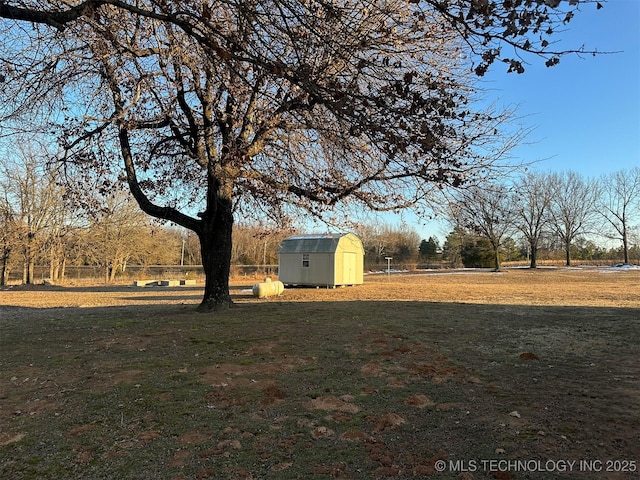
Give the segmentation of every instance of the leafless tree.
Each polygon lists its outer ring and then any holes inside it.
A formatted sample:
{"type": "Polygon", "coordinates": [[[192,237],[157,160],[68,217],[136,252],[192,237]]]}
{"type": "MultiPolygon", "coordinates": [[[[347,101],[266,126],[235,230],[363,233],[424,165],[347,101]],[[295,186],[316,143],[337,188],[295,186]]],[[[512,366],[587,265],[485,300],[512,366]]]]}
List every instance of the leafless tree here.
{"type": "Polygon", "coordinates": [[[355,226],[354,231],[362,241],[365,253],[365,264],[371,267],[383,265],[387,265],[385,257],[392,257],[395,264],[401,264],[405,265],[417,262],[418,252],[420,237],[417,231],[410,225],[405,222],[395,225],[371,219],[369,223],[361,223],[355,226]]]}
{"type": "Polygon", "coordinates": [[[6,234],[11,237],[7,242],[9,248],[5,252],[8,261],[10,250],[19,250],[23,260],[23,283],[30,284],[34,282],[34,269],[36,256],[40,248],[49,241],[64,208],[63,191],[58,184],[56,172],[46,168],[46,154],[37,145],[25,141],[6,152],[0,165],[1,177],[0,184],[5,212],[3,216],[11,230],[6,234]]]}
{"type": "Polygon", "coordinates": [[[603,176],[600,180],[600,192],[597,203],[597,211],[604,219],[607,225],[602,231],[611,233],[605,235],[613,239],[620,240],[623,248],[624,263],[629,263],[629,244],[631,233],[634,223],[640,221],[640,166],[627,170],[623,170],[603,176]]]}
{"type": "Polygon", "coordinates": [[[18,230],[13,206],[9,201],[3,187],[0,187],[1,196],[0,197],[0,250],[0,285],[7,285],[11,264],[10,266],[11,255],[18,242],[18,230]]]}
{"type": "Polygon", "coordinates": [[[0,78],[6,115],[59,120],[57,131],[71,178],[107,190],[123,178],[143,211],[193,231],[199,237],[206,280],[202,311],[231,304],[228,287],[234,212],[240,210],[278,216],[292,206],[321,217],[330,208],[398,209],[429,201],[435,187],[460,186],[473,177],[486,174],[511,144],[500,130],[508,114],[487,110],[477,104],[471,72],[481,76],[497,60],[520,74],[525,68],[519,52],[531,52],[553,66],[565,52],[552,50],[555,28],[570,21],[581,0],[562,4],[545,0],[423,0],[419,2],[364,0],[333,1],[265,0],[194,1],[160,0],[88,0],[71,3],[61,0],[1,0],[0,78]]]}
{"type": "Polygon", "coordinates": [[[450,206],[450,214],[453,218],[452,222],[488,240],[492,248],[494,260],[494,267],[496,271],[500,271],[500,250],[502,243],[514,230],[514,209],[510,191],[506,185],[494,183],[480,187],[476,186],[461,191],[450,206]]]}
{"type": "Polygon", "coordinates": [[[384,256],[391,256],[390,251],[389,238],[384,235],[384,230],[392,228],[379,222],[363,222],[355,226],[355,232],[362,242],[365,253],[365,261],[370,264],[375,264],[384,263],[384,256]]]}
{"type": "Polygon", "coordinates": [[[530,255],[530,268],[537,268],[537,255],[540,241],[543,235],[548,228],[549,212],[553,194],[553,185],[548,174],[528,172],[519,179],[515,186],[512,199],[514,207],[514,223],[527,243],[530,255]]]}
{"type": "MultiPolygon", "coordinates": [[[[149,240],[154,234],[154,230],[150,224],[149,219],[122,191],[105,197],[103,206],[89,216],[89,223],[83,237],[83,249],[85,258],[92,264],[102,267],[105,273],[105,282],[113,282],[117,273],[125,271],[129,262],[133,258],[141,259],[146,254],[160,246],[149,240]]],[[[174,239],[173,245],[169,243],[164,245],[164,249],[174,251],[173,264],[177,258],[180,248],[179,243],[174,239]]]]}
{"type": "MultiPolygon", "coordinates": [[[[49,261],[49,277],[53,282],[64,278],[67,259],[67,248],[66,242],[69,237],[69,233],[76,227],[71,220],[71,218],[74,212],[66,208],[65,201],[60,201],[59,205],[51,214],[49,227],[47,233],[47,237],[42,247],[47,253],[49,261]]],[[[59,192],[61,196],[63,192],[60,188],[59,192]]]]}
{"type": "Polygon", "coordinates": [[[295,231],[291,228],[282,227],[253,221],[251,222],[241,222],[235,226],[233,236],[233,243],[232,264],[255,265],[253,266],[278,264],[278,251],[281,241],[288,236],[293,235],[295,231]]]}
{"type": "Polygon", "coordinates": [[[598,196],[598,186],[594,181],[585,179],[576,172],[569,171],[562,173],[553,173],[549,179],[552,186],[552,198],[549,211],[550,215],[550,225],[554,233],[561,241],[564,246],[566,265],[571,266],[571,244],[581,234],[591,233],[594,225],[595,206],[598,196]]]}

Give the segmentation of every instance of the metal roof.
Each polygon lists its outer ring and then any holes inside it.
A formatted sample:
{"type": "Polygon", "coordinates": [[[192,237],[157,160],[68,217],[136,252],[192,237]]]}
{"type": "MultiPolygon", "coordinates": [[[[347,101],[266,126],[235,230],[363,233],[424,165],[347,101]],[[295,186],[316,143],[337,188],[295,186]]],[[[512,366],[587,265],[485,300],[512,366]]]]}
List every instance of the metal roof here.
{"type": "Polygon", "coordinates": [[[332,253],[336,251],[339,242],[341,238],[349,234],[343,234],[329,233],[327,234],[317,234],[297,235],[287,238],[282,241],[279,249],[279,253],[332,253]]]}

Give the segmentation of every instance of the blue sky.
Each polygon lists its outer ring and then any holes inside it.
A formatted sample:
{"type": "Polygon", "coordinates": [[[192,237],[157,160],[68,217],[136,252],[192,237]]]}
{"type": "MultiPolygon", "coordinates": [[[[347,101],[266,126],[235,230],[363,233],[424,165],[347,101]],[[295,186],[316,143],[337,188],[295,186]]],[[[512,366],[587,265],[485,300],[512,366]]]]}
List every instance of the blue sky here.
{"type": "Polygon", "coordinates": [[[541,61],[530,65],[522,75],[505,74],[495,67],[487,77],[487,86],[502,102],[521,105],[518,110],[524,124],[535,128],[528,140],[533,144],[520,146],[514,153],[518,158],[527,161],[546,159],[538,165],[538,169],[555,171],[574,170],[588,177],[640,165],[640,0],[609,0],[602,9],[596,10],[595,4],[586,4],[568,25],[568,29],[557,36],[561,40],[556,46],[560,48],[575,48],[584,45],[586,49],[618,53],[564,57],[557,66],[548,69],[541,61]]]}
{"type": "MultiPolygon", "coordinates": [[[[528,162],[540,160],[533,169],[541,171],[576,171],[587,177],[597,177],[603,174],[640,165],[640,0],[608,0],[599,11],[594,4],[586,4],[568,25],[566,31],[557,34],[558,43],[554,47],[564,49],[574,49],[584,45],[584,49],[618,53],[563,57],[557,66],[550,68],[544,67],[544,60],[531,63],[523,74],[507,74],[502,65],[495,65],[484,78],[483,87],[488,89],[487,100],[495,99],[506,105],[518,105],[518,115],[523,126],[533,129],[526,144],[519,146],[513,153],[516,159],[528,162]]],[[[422,222],[406,212],[402,218],[424,238],[435,235],[443,242],[448,230],[441,222],[422,222]]],[[[391,222],[398,222],[397,216],[391,222]]]]}

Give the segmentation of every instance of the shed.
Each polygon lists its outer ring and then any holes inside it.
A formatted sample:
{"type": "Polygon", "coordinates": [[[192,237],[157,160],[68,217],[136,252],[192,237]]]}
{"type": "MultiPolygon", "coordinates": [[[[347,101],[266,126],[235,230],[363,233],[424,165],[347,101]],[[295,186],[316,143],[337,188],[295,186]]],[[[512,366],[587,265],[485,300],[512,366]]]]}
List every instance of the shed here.
{"type": "Polygon", "coordinates": [[[345,234],[320,234],[298,235],[287,238],[282,241],[279,250],[279,280],[286,285],[315,286],[322,286],[331,287],[347,285],[363,284],[364,253],[362,243],[358,237],[350,232],[345,234]]]}

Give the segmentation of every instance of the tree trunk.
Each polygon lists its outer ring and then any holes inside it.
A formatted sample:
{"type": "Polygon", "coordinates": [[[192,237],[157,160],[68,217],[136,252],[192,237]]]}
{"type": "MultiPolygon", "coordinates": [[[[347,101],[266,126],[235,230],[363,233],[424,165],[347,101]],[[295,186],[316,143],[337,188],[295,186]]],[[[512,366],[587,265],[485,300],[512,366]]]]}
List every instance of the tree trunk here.
{"type": "Polygon", "coordinates": [[[532,269],[536,269],[537,267],[537,243],[531,242],[529,246],[530,248],[530,268],[532,269]]]}
{"type": "Polygon", "coordinates": [[[499,252],[499,248],[494,248],[494,263],[495,271],[498,272],[500,271],[500,265],[499,252]]]}
{"type": "MultiPolygon", "coordinates": [[[[227,308],[232,304],[229,288],[229,279],[232,249],[233,209],[233,182],[223,182],[220,178],[230,178],[222,169],[216,170],[219,165],[209,164],[208,169],[206,203],[206,210],[198,215],[201,220],[196,220],[170,207],[161,207],[151,202],[140,187],[137,177],[129,140],[129,131],[121,125],[119,137],[129,187],[132,194],[144,212],[157,218],[169,220],[198,234],[205,278],[205,289],[203,299],[197,310],[202,312],[227,308]]],[[[226,158],[221,165],[233,165],[233,158],[226,158]]],[[[121,92],[115,88],[116,97],[121,92]]]]}
{"type": "Polygon", "coordinates": [[[571,260],[570,247],[570,243],[568,240],[565,244],[566,263],[566,266],[571,266],[571,260]]]}
{"type": "Polygon", "coordinates": [[[8,266],[9,254],[5,252],[3,255],[2,260],[2,265],[0,269],[0,286],[5,286],[8,282],[8,277],[9,273],[8,266]]]}
{"type": "Polygon", "coordinates": [[[9,270],[9,260],[11,252],[11,248],[6,245],[3,249],[2,261],[2,265],[0,273],[0,285],[4,286],[8,284],[9,270]]]}
{"type": "Polygon", "coordinates": [[[203,221],[201,229],[198,233],[201,248],[202,260],[205,276],[205,289],[203,299],[197,310],[202,312],[227,308],[233,303],[229,293],[229,280],[232,249],[232,242],[233,216],[231,202],[223,199],[219,199],[214,219],[203,221]]]}
{"type": "Polygon", "coordinates": [[[30,240],[25,249],[25,259],[23,265],[23,284],[34,284],[34,275],[35,265],[34,260],[32,254],[32,249],[31,245],[30,240]]]}
{"type": "Polygon", "coordinates": [[[57,280],[57,276],[59,261],[57,254],[57,250],[54,245],[56,241],[52,241],[50,246],[49,253],[49,278],[53,281],[57,280]]]}
{"type": "Polygon", "coordinates": [[[109,283],[113,283],[115,281],[115,277],[117,272],[118,266],[119,265],[117,261],[118,260],[113,260],[109,275],[109,283]]]}
{"type": "Polygon", "coordinates": [[[50,265],[49,278],[53,281],[59,280],[60,264],[60,259],[58,255],[56,250],[52,247],[50,253],[50,265]]]}
{"type": "Polygon", "coordinates": [[[28,284],[34,284],[34,278],[35,262],[33,256],[33,234],[29,233],[27,235],[27,244],[25,250],[25,269],[23,273],[23,283],[28,284]]]}
{"type": "Polygon", "coordinates": [[[629,264],[628,243],[627,233],[626,228],[623,227],[623,234],[622,236],[623,248],[624,264],[629,264]]]}

